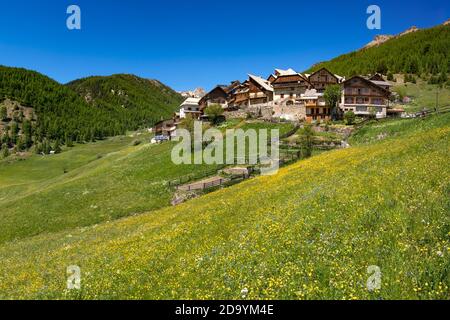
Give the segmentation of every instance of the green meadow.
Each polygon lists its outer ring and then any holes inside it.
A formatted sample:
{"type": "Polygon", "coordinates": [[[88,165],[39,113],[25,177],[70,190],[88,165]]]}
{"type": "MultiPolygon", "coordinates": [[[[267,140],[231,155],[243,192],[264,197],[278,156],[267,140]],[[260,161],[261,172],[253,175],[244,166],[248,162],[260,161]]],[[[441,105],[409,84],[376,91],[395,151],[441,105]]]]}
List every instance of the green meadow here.
{"type": "Polygon", "coordinates": [[[117,299],[242,299],[241,291],[247,288],[249,299],[450,299],[450,182],[448,162],[450,154],[450,113],[419,119],[372,122],[351,138],[352,148],[323,153],[281,169],[277,175],[259,177],[206,195],[175,207],[164,205],[169,199],[161,185],[162,181],[195,168],[172,167],[162,163],[171,144],[152,146],[131,146],[127,140],[115,151],[97,160],[95,151],[71,166],[66,178],[57,170],[49,172],[52,182],[46,181],[46,173],[32,173],[32,181],[27,181],[26,161],[44,161],[33,158],[20,163],[6,164],[23,168],[17,180],[2,176],[2,243],[0,247],[0,298],[117,299]],[[67,267],[73,265],[81,267],[81,290],[66,290],[67,267]],[[368,291],[366,284],[371,274],[367,272],[369,266],[378,266],[382,274],[380,290],[368,291]],[[5,191],[16,187],[17,192],[5,191]]]}
{"type": "MultiPolygon", "coordinates": [[[[140,214],[169,206],[175,191],[168,187],[168,182],[188,175],[201,176],[205,172],[213,172],[220,167],[216,165],[175,165],[170,158],[175,142],[156,145],[149,145],[150,135],[141,134],[132,136],[117,137],[88,144],[79,144],[56,155],[34,155],[24,160],[4,160],[0,162],[0,243],[45,233],[49,233],[111,221],[127,216],[140,214]],[[135,141],[142,142],[135,146],[135,141]]],[[[229,124],[229,129],[240,125],[243,129],[278,128],[283,133],[289,131],[292,125],[284,124],[248,124],[240,122],[229,124]]]]}

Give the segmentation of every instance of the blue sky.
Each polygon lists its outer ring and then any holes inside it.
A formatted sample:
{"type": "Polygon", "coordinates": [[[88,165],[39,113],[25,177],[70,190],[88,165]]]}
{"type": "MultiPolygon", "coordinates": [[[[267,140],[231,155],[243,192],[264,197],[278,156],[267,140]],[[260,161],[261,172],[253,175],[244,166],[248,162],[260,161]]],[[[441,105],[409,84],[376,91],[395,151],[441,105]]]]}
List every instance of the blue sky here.
{"type": "Polygon", "coordinates": [[[230,0],[226,1],[206,0],[176,1],[172,0],[38,0],[0,0],[0,64],[27,68],[39,71],[63,83],[82,77],[93,75],[107,75],[117,73],[132,73],[143,77],[158,79],[177,90],[192,89],[199,86],[209,89],[216,84],[228,82],[235,79],[245,79],[247,73],[266,76],[275,68],[293,68],[301,72],[313,64],[362,47],[377,34],[391,34],[403,31],[413,25],[424,28],[442,23],[450,17],[450,2],[433,0],[422,1],[412,0],[348,0],[344,1],[262,0],[230,0]],[[82,31],[69,31],[66,27],[66,8],[72,4],[80,5],[82,13],[82,31]],[[369,30],[366,26],[366,8],[372,4],[380,5],[382,12],[382,30],[369,30]]]}

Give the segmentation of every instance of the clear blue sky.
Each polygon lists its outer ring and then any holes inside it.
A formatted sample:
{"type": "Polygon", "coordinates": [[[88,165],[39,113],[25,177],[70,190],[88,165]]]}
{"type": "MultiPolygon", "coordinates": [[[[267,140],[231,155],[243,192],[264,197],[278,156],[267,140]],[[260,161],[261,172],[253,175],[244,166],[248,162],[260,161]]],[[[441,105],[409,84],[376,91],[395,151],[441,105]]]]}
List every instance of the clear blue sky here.
{"type": "Polygon", "coordinates": [[[433,0],[372,0],[319,1],[287,0],[230,0],[226,1],[206,0],[130,0],[126,1],[112,0],[0,0],[0,64],[27,68],[39,71],[63,83],[82,77],[93,75],[107,75],[117,73],[133,73],[143,77],[158,79],[177,90],[192,89],[199,86],[208,89],[219,83],[226,83],[235,79],[244,79],[247,73],[267,76],[274,68],[294,68],[302,72],[313,64],[362,47],[377,34],[399,33],[413,25],[423,28],[440,24],[450,17],[450,2],[433,0]],[[66,27],[66,9],[71,4],[78,4],[82,11],[82,31],[69,31],[66,27]],[[366,25],[367,15],[366,10],[370,3],[380,5],[382,12],[382,30],[367,30],[366,25]]]}

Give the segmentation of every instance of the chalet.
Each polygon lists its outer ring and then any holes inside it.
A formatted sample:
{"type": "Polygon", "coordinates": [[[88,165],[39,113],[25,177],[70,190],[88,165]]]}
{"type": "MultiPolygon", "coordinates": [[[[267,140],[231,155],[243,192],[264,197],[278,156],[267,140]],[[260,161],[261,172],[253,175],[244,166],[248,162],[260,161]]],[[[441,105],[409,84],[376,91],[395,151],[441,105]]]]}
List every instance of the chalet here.
{"type": "Polygon", "coordinates": [[[260,104],[265,104],[273,101],[273,89],[269,81],[257,76],[249,75],[249,79],[235,88],[232,94],[231,100],[235,107],[243,107],[260,104]]]}
{"type": "Polygon", "coordinates": [[[285,71],[276,69],[274,78],[271,82],[272,87],[273,85],[274,97],[274,101],[281,100],[288,100],[288,105],[290,101],[292,105],[295,103],[295,99],[300,97],[305,91],[311,87],[311,85],[308,80],[302,75],[298,73],[291,69],[285,71]]]}
{"type": "Polygon", "coordinates": [[[353,111],[357,116],[368,116],[372,114],[376,115],[377,118],[385,118],[387,114],[387,110],[389,106],[390,91],[384,87],[378,85],[376,80],[370,80],[361,76],[355,76],[343,82],[342,87],[342,95],[340,107],[343,112],[353,111]]]}
{"type": "Polygon", "coordinates": [[[305,92],[300,98],[301,106],[301,117],[306,121],[310,123],[313,122],[320,122],[330,120],[332,111],[330,107],[326,105],[323,93],[319,92],[315,89],[310,89],[305,92]]]}
{"type": "Polygon", "coordinates": [[[237,87],[234,91],[231,98],[230,97],[229,103],[235,107],[235,108],[239,108],[244,107],[249,105],[249,86],[250,88],[249,80],[246,80],[237,87]]]}
{"type": "Polygon", "coordinates": [[[229,108],[228,100],[229,101],[232,94],[235,89],[240,85],[240,81],[234,81],[229,85],[218,85],[212,90],[199,100],[200,110],[203,112],[204,109],[213,104],[221,105],[224,110],[229,108]]]}
{"type": "Polygon", "coordinates": [[[177,128],[176,125],[176,120],[174,119],[170,119],[168,120],[163,120],[155,124],[152,131],[155,133],[155,136],[162,136],[167,137],[170,139],[174,137],[175,137],[177,128]]]}
{"type": "Polygon", "coordinates": [[[200,107],[199,102],[200,102],[200,98],[187,98],[181,105],[180,107],[179,118],[184,119],[188,114],[192,116],[192,118],[197,119],[199,119],[201,115],[200,107]]]}
{"type": "Polygon", "coordinates": [[[328,69],[324,68],[323,68],[319,70],[310,75],[308,75],[308,80],[311,84],[313,88],[317,90],[317,92],[324,92],[327,87],[331,85],[333,85],[340,84],[344,79],[344,78],[335,74],[331,73],[328,69]]]}

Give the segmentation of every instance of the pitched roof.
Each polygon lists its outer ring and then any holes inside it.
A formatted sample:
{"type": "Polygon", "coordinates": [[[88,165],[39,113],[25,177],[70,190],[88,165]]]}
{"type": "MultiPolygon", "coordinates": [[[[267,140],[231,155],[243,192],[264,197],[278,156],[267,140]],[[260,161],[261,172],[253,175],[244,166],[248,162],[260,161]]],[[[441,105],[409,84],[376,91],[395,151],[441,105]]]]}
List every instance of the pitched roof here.
{"type": "Polygon", "coordinates": [[[260,77],[249,74],[248,77],[254,81],[265,90],[268,91],[273,91],[273,87],[270,84],[270,82],[260,77]]]}
{"type": "Polygon", "coordinates": [[[275,74],[279,76],[289,75],[293,75],[297,74],[297,72],[291,68],[290,68],[286,70],[280,69],[275,69],[275,74]]]}
{"type": "Polygon", "coordinates": [[[198,105],[201,99],[202,98],[195,98],[189,97],[191,98],[187,98],[181,105],[181,106],[188,105],[198,105]]]}
{"type": "Polygon", "coordinates": [[[309,78],[321,71],[325,70],[326,72],[335,77],[338,81],[339,82],[341,82],[346,79],[345,78],[336,74],[334,74],[327,69],[328,68],[322,67],[322,68],[311,74],[307,75],[305,73],[305,77],[306,76],[309,78]]]}
{"type": "Polygon", "coordinates": [[[302,75],[298,73],[294,73],[296,74],[282,75],[280,76],[275,79],[272,83],[276,84],[277,83],[283,83],[298,82],[302,80],[309,83],[309,81],[302,75]]]}
{"type": "Polygon", "coordinates": [[[391,87],[392,85],[392,84],[386,81],[381,81],[373,80],[369,80],[373,83],[379,86],[387,86],[391,87]]]}

